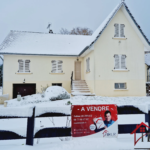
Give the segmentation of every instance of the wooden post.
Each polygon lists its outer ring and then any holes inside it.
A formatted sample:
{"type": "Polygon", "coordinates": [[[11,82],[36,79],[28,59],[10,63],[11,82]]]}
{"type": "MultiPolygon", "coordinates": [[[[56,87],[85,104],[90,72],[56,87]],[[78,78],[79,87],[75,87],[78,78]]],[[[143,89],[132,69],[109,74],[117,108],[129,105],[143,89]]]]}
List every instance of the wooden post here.
{"type": "Polygon", "coordinates": [[[35,108],[34,106],[33,111],[32,117],[28,117],[27,124],[27,132],[26,141],[26,145],[32,145],[33,147],[34,141],[34,129],[35,115],[35,108]]]}

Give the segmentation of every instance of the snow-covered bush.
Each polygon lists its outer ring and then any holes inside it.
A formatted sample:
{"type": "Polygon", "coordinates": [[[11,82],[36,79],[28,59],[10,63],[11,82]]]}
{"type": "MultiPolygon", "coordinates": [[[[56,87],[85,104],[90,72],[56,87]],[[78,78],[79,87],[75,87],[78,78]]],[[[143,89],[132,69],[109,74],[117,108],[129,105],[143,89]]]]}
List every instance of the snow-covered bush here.
{"type": "Polygon", "coordinates": [[[53,101],[54,100],[70,99],[70,95],[63,87],[57,86],[50,86],[52,87],[48,87],[45,92],[45,99],[48,99],[53,101]]]}

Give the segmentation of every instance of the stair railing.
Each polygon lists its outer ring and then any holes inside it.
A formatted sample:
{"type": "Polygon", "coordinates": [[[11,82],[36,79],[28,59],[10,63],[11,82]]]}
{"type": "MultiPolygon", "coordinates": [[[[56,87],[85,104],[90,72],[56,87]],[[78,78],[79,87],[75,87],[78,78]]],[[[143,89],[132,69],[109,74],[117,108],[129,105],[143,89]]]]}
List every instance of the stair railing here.
{"type": "Polygon", "coordinates": [[[73,89],[73,84],[72,86],[73,78],[73,72],[72,70],[71,77],[71,89],[73,89]]]}

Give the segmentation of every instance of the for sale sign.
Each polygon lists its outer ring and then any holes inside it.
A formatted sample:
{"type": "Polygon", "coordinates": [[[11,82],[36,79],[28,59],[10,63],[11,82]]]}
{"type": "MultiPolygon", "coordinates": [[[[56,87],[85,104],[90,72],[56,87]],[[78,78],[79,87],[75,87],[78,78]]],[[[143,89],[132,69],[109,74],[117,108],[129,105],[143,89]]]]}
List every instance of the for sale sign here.
{"type": "Polygon", "coordinates": [[[117,137],[118,133],[118,126],[117,119],[118,121],[117,112],[117,106],[115,105],[73,105],[72,108],[72,136],[75,137],[81,137],[85,136],[96,137],[117,137]]]}

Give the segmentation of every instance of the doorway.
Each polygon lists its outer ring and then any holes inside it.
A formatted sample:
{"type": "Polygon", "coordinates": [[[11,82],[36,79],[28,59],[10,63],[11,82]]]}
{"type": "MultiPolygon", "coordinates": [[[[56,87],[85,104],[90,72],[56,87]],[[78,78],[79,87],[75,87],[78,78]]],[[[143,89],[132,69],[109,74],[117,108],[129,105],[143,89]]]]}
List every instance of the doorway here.
{"type": "Polygon", "coordinates": [[[81,63],[82,62],[79,61],[75,62],[75,80],[81,80],[81,63]]]}

